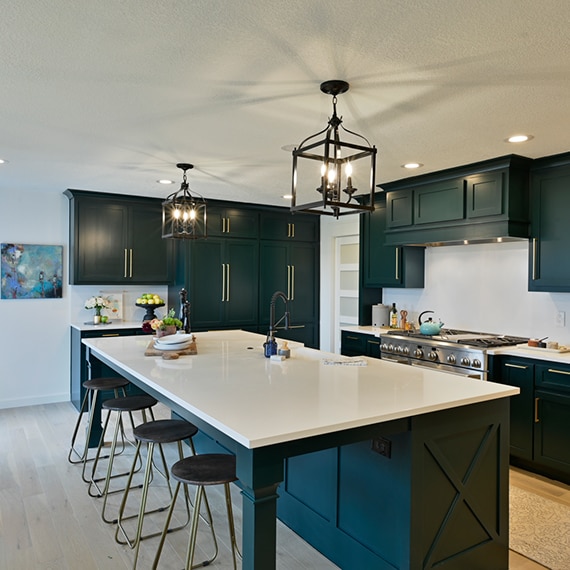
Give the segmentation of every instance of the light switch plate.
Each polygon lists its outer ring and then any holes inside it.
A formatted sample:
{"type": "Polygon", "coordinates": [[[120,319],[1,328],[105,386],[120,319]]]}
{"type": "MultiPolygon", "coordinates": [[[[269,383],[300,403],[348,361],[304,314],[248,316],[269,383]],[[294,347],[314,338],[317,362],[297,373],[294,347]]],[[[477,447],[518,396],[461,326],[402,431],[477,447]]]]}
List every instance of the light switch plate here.
{"type": "Polygon", "coordinates": [[[559,327],[564,327],[565,325],[565,320],[566,318],[565,311],[558,311],[556,317],[556,326],[559,327]]]}

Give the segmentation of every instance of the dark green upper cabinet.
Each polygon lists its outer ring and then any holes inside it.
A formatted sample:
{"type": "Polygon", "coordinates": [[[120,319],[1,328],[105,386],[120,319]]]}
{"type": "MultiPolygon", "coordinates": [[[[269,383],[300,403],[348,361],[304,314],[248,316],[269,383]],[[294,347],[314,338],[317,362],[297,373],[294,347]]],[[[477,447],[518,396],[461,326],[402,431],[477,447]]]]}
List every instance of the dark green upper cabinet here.
{"type": "Polygon", "coordinates": [[[260,220],[260,235],[261,239],[314,242],[319,240],[319,220],[318,216],[305,214],[276,213],[270,212],[262,212],[260,220]]]}
{"type": "Polygon", "coordinates": [[[207,230],[208,236],[234,238],[257,238],[259,231],[259,212],[256,210],[241,209],[233,207],[207,206],[207,230]]]}
{"type": "Polygon", "coordinates": [[[68,190],[64,192],[70,201],[70,263],[69,280],[70,284],[155,284],[168,283],[170,279],[171,245],[168,240],[163,240],[161,236],[162,213],[160,200],[73,190],[68,190]]]}
{"type": "Polygon", "coordinates": [[[570,292],[570,265],[568,261],[568,250],[570,242],[570,225],[568,221],[570,210],[570,153],[542,161],[537,161],[537,167],[533,170],[531,180],[531,240],[529,250],[529,274],[528,291],[570,292]]]}
{"type": "Polygon", "coordinates": [[[360,215],[361,231],[360,251],[361,261],[362,283],[364,287],[393,287],[424,288],[424,259],[425,247],[411,247],[391,246],[385,245],[385,231],[390,211],[387,206],[391,195],[379,194],[376,199],[374,211],[360,215]]]}
{"type": "Polygon", "coordinates": [[[529,177],[530,159],[513,155],[406,179],[381,185],[387,193],[387,210],[386,243],[390,245],[421,245],[486,241],[501,238],[527,238],[529,234],[529,177]]]}
{"type": "Polygon", "coordinates": [[[443,222],[464,219],[464,198],[463,181],[459,178],[425,185],[414,190],[414,224],[426,224],[443,222]]]}

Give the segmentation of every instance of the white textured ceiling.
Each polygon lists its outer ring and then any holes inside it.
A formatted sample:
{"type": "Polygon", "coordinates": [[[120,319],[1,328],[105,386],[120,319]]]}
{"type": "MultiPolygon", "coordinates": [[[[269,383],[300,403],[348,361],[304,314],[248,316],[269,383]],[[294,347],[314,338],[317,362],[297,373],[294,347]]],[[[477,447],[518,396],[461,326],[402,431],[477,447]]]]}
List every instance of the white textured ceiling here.
{"type": "Polygon", "coordinates": [[[0,192],[63,191],[66,187],[164,197],[174,189],[156,184],[158,178],[182,179],[176,162],[193,162],[197,168],[189,173],[190,188],[210,198],[288,205],[280,196],[290,190],[291,155],[281,147],[295,144],[324,127],[331,112],[331,97],[321,94],[318,84],[327,79],[344,79],[351,84],[349,93],[339,96],[338,109],[346,127],[363,134],[378,147],[377,179],[380,183],[412,175],[400,167],[410,159],[426,165],[418,174],[513,153],[536,158],[570,150],[570,4],[565,0],[431,0],[427,1],[359,0],[27,0],[3,3],[0,15],[0,157],[10,161],[0,167],[0,192]],[[532,141],[515,147],[504,142],[505,137],[521,132],[534,134],[532,141]]]}

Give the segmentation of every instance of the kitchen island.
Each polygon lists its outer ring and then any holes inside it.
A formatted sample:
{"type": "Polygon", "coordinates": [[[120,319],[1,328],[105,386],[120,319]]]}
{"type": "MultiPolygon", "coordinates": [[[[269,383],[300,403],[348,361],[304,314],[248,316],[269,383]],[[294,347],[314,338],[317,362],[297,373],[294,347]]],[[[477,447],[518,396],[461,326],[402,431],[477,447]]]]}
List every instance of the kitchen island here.
{"type": "Polygon", "coordinates": [[[508,424],[509,396],[517,394],[519,389],[361,357],[352,366],[339,356],[293,345],[290,360],[274,361],[263,357],[263,336],[239,331],[196,333],[198,354],[174,360],[143,356],[150,339],[141,336],[83,339],[94,376],[99,362],[112,368],[192,422],[211,439],[236,455],[238,476],[243,496],[242,552],[244,569],[267,570],[275,568],[276,518],[278,511],[281,519],[342,568],[460,568],[508,568],[508,424]],[[330,495],[320,493],[314,505],[311,489],[334,489],[330,495]],[[331,508],[324,513],[318,501],[331,508]]]}

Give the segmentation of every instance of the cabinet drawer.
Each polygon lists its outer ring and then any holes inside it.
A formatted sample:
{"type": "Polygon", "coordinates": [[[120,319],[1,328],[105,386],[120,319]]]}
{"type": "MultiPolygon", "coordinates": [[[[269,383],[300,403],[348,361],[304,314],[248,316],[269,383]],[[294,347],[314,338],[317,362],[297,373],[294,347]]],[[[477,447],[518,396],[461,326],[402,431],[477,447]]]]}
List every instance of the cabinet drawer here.
{"type": "Polygon", "coordinates": [[[341,338],[341,351],[344,356],[358,356],[366,353],[367,344],[366,342],[368,335],[361,334],[348,331],[342,331],[341,338]]]}
{"type": "Polygon", "coordinates": [[[562,390],[566,392],[570,392],[570,366],[553,363],[546,365],[537,365],[536,368],[535,384],[536,388],[545,389],[555,389],[558,391],[562,390]]]}

